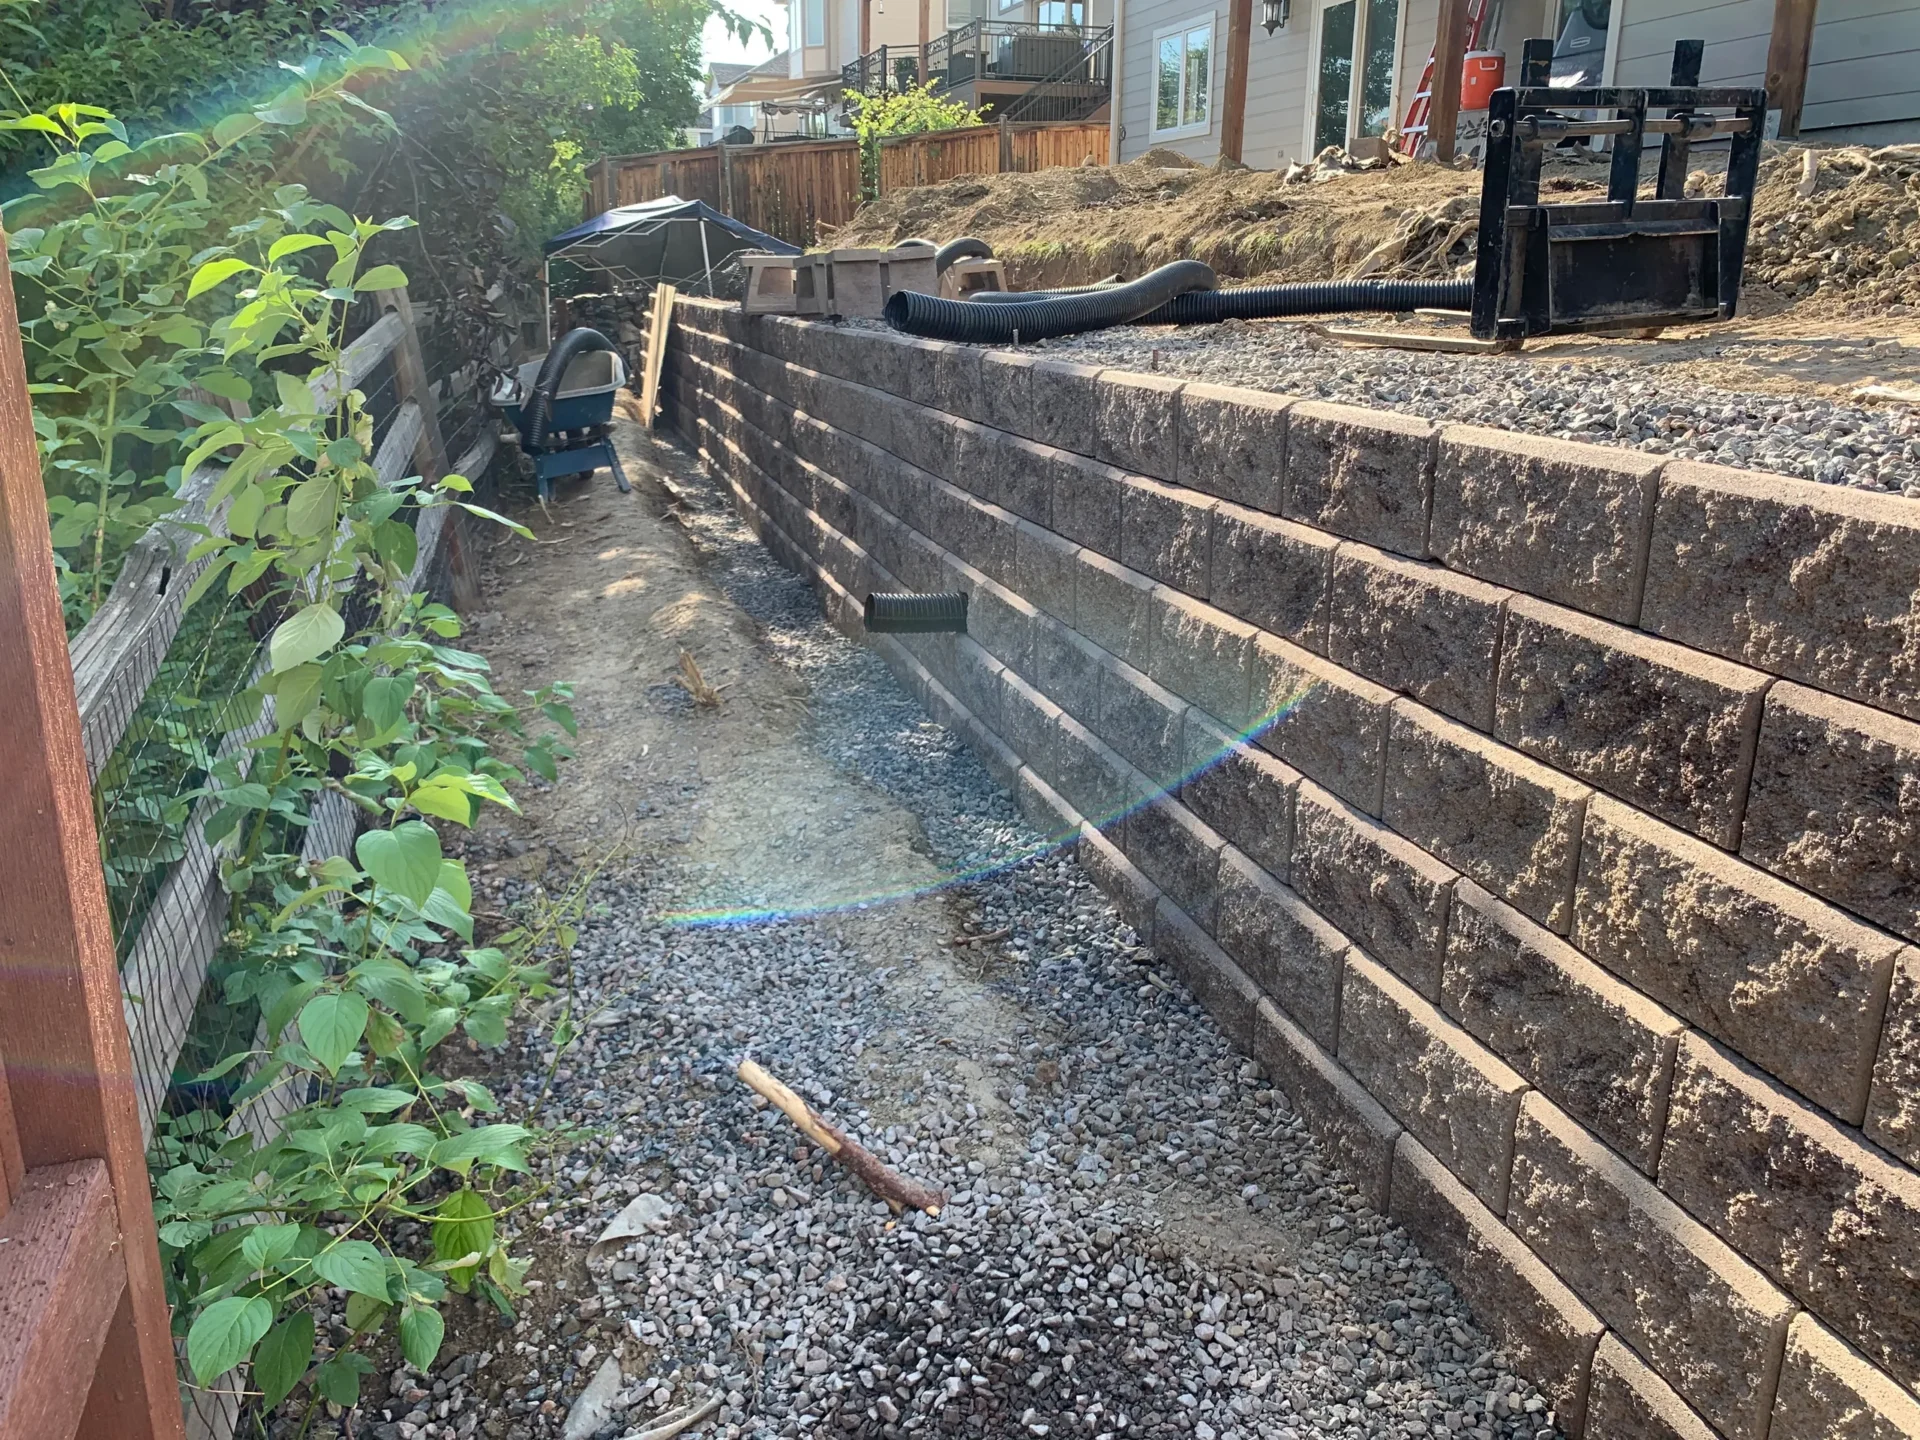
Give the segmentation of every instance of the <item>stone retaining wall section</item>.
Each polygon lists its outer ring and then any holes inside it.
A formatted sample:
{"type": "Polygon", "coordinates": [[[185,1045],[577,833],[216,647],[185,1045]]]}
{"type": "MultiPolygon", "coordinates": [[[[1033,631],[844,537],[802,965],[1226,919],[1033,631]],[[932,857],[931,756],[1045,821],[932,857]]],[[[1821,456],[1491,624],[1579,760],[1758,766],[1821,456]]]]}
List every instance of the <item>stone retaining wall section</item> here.
{"type": "Polygon", "coordinates": [[[1239,1044],[1266,1065],[1367,1200],[1402,1224],[1453,1279],[1571,1436],[1879,1440],[1920,1437],[1920,628],[1920,507],[1911,502],[1599,448],[810,322],[742,317],[730,306],[680,302],[664,390],[667,418],[725,482],[771,551],[813,580],[833,623],[857,638],[868,591],[964,589],[971,599],[968,635],[872,638],[897,675],[1080,860],[1239,1044]]]}

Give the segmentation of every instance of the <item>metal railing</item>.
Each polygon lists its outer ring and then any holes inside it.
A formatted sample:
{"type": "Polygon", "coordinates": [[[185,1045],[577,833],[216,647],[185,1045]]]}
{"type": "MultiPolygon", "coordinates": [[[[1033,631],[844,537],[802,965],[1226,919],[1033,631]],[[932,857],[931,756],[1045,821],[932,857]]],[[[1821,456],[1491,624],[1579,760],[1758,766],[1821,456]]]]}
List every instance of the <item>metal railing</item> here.
{"type": "Polygon", "coordinates": [[[928,77],[944,90],[953,90],[983,79],[1043,82],[1087,58],[1089,47],[1099,34],[1081,26],[975,19],[942,35],[928,45],[928,77]]]}
{"type": "Polygon", "coordinates": [[[1110,96],[1114,29],[1111,25],[1097,31],[1084,33],[1079,53],[1064,58],[1057,69],[1032,88],[1004,106],[998,115],[1009,122],[1072,122],[1086,120],[1107,104],[1110,96]]]}
{"type": "Polygon", "coordinates": [[[845,90],[872,95],[906,90],[919,83],[921,56],[918,46],[891,46],[883,45],[842,67],[842,83],[845,90]]]}

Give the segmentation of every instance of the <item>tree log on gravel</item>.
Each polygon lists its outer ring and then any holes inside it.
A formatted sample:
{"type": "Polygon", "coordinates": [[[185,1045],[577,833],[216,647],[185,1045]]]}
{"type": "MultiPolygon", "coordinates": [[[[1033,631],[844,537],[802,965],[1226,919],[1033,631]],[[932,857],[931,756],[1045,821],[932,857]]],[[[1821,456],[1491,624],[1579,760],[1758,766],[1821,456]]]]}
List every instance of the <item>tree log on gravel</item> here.
{"type": "Polygon", "coordinates": [[[937,1217],[945,1203],[945,1194],[902,1177],[816,1112],[796,1093],[752,1060],[741,1060],[737,1072],[741,1081],[779,1108],[812,1141],[845,1166],[877,1196],[887,1202],[897,1214],[909,1207],[937,1217]]]}

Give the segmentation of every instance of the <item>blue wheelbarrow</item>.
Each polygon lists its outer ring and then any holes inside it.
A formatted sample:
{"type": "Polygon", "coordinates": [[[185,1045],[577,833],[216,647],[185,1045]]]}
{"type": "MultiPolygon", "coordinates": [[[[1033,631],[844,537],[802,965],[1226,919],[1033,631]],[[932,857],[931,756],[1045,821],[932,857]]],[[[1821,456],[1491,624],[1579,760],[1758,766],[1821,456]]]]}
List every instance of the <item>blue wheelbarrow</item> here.
{"type": "Polygon", "coordinates": [[[581,327],[570,332],[544,356],[527,362],[497,382],[489,399],[519,431],[522,450],[533,459],[540,500],[549,500],[554,478],[609,468],[621,493],[631,491],[610,438],[615,394],[627,378],[624,363],[613,344],[597,330],[581,327]]]}

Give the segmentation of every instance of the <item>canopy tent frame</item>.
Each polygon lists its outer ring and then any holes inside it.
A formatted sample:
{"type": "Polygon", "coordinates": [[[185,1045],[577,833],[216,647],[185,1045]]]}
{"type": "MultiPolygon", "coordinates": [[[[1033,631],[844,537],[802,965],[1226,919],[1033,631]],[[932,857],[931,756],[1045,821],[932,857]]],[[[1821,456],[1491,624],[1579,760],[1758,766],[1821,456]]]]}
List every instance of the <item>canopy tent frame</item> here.
{"type": "Polygon", "coordinates": [[[683,293],[715,294],[714,269],[746,249],[784,255],[801,253],[800,248],[757,230],[701,201],[668,197],[613,209],[546,241],[542,273],[544,339],[552,347],[553,261],[562,260],[583,272],[596,271],[607,276],[616,292],[672,282],[683,293]],[[694,226],[698,235],[698,260],[693,259],[691,243],[676,248],[675,227],[694,226]]]}

